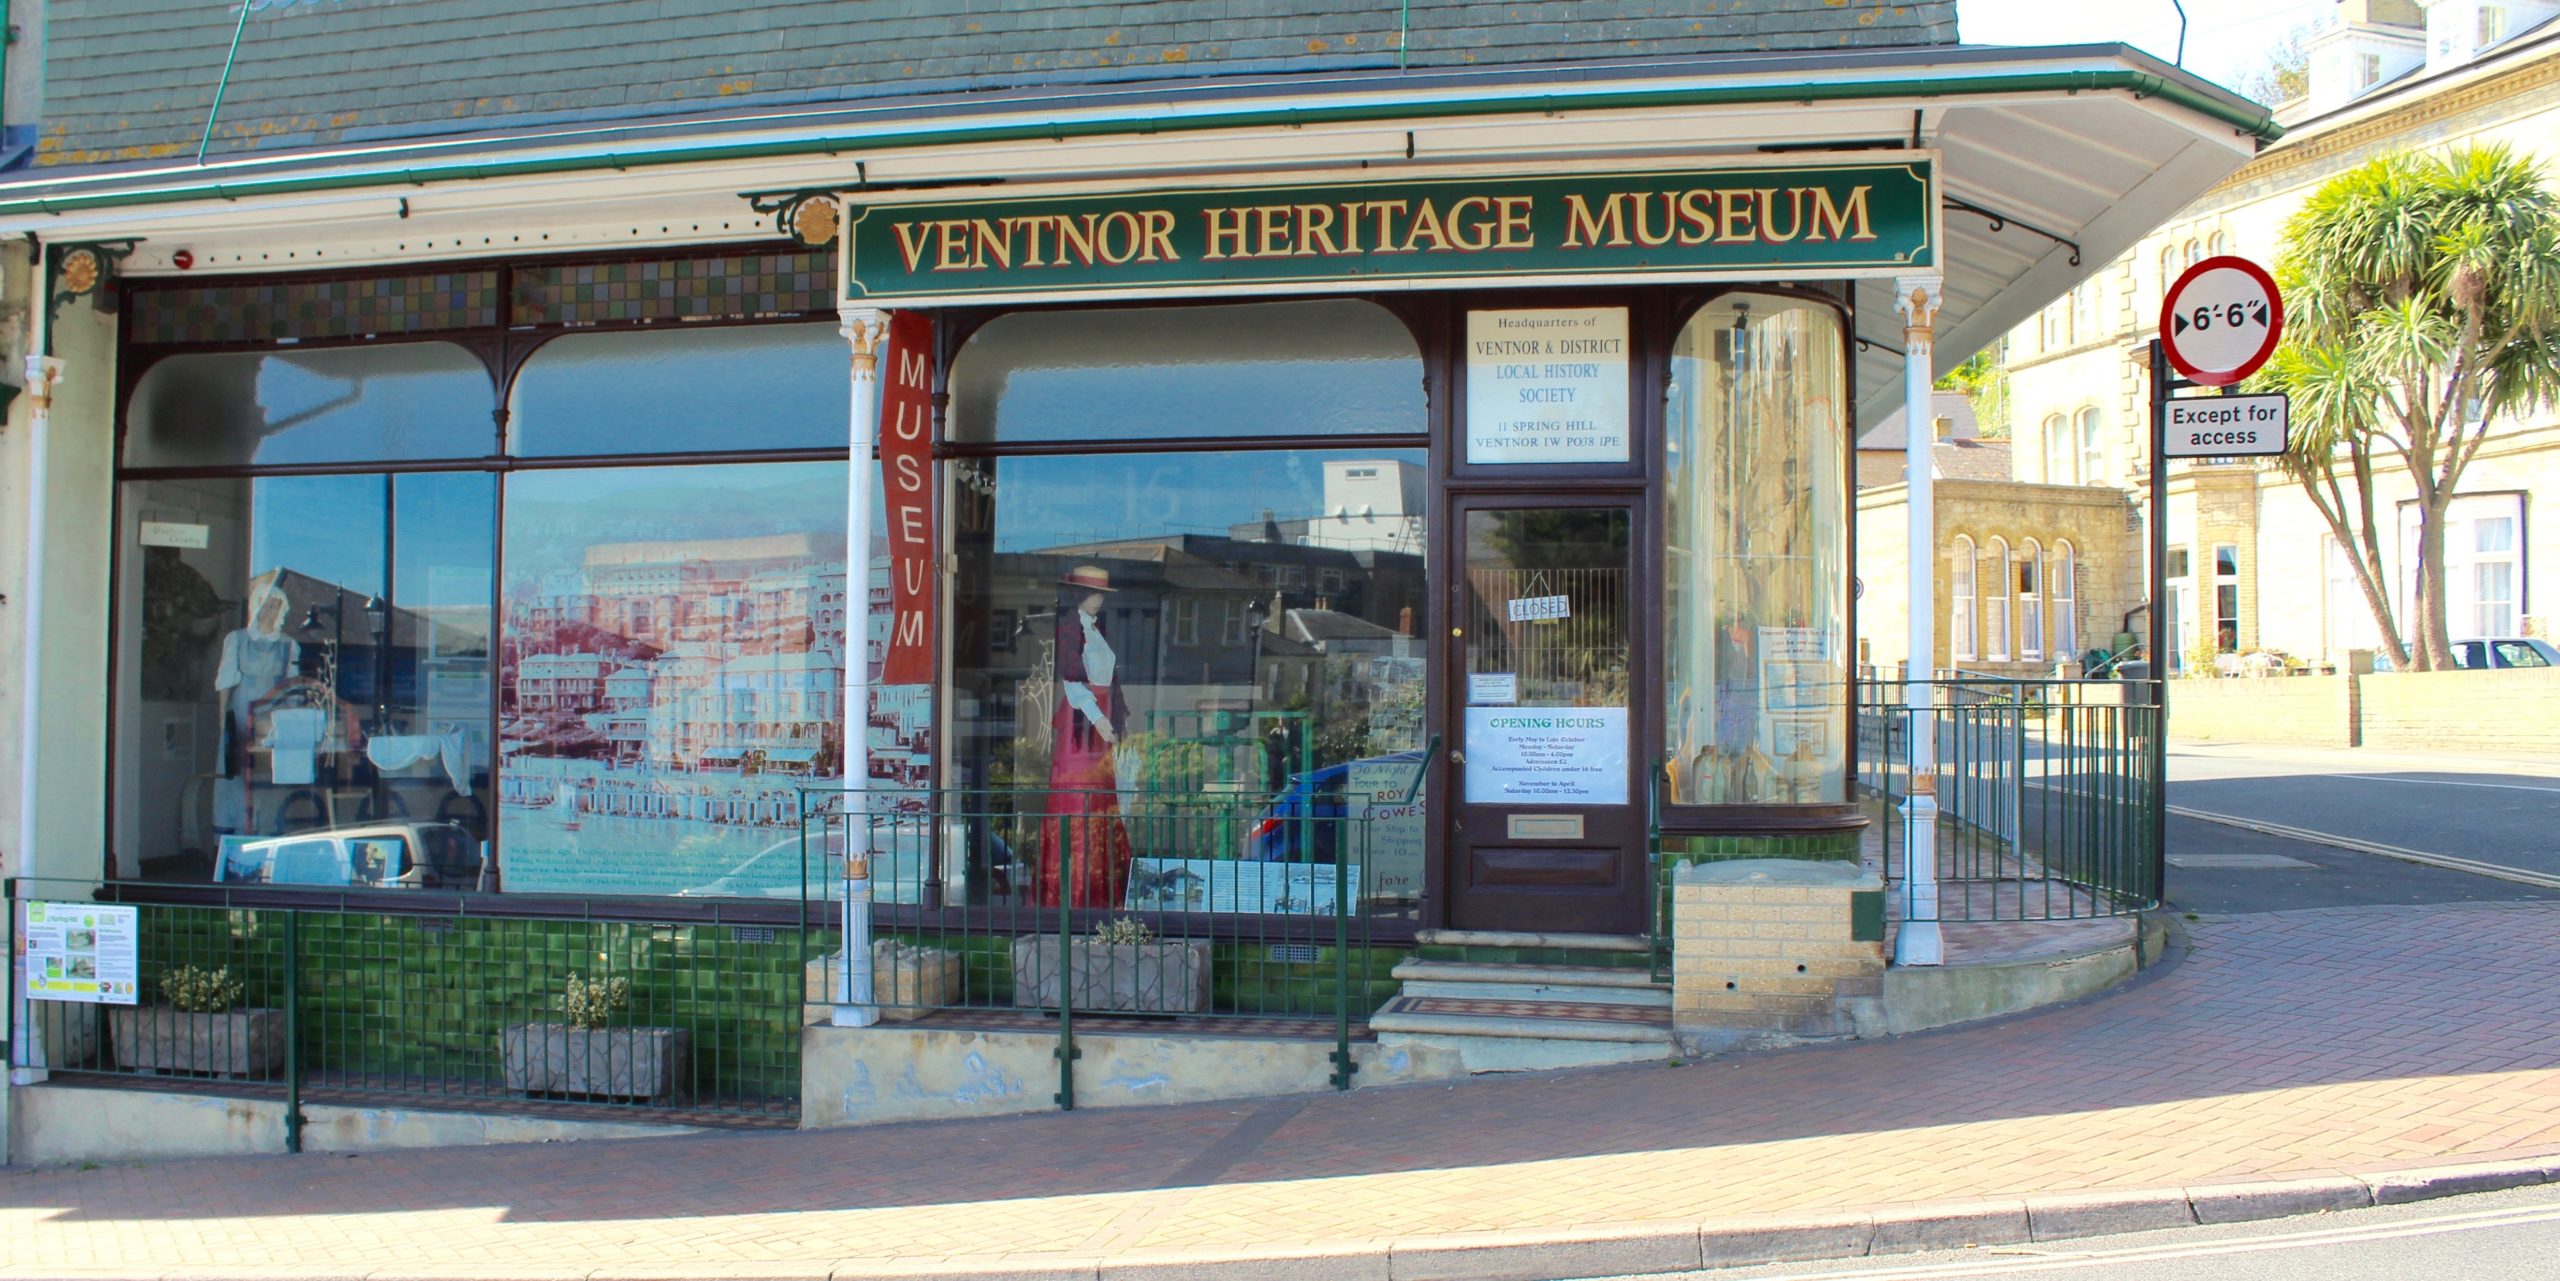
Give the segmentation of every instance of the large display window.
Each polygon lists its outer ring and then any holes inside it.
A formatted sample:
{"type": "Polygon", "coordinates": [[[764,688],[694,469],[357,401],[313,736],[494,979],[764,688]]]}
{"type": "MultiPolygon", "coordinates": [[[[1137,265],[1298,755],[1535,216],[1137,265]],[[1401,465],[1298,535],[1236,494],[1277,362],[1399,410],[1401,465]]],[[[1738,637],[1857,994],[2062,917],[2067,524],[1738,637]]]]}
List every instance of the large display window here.
{"type": "Polygon", "coordinates": [[[841,778],[846,631],[846,345],[829,322],[484,335],[472,339],[161,353],[133,383],[124,424],[113,831],[116,875],[310,888],[798,897],[800,791],[841,778]]]}
{"type": "Polygon", "coordinates": [[[1849,691],[1846,659],[1849,559],[1844,435],[1847,391],[1842,317],[1830,304],[1786,296],[1735,294],[1715,299],[1692,316],[1674,342],[1665,423],[1665,724],[1672,804],[1812,804],[1844,801],[1849,691]]]}
{"type": "Polygon", "coordinates": [[[267,881],[280,858],[293,875],[323,883],[486,888],[481,844],[490,831],[491,577],[494,555],[496,478],[474,473],[307,475],[129,481],[123,499],[127,561],[117,828],[137,873],[267,881]]]}
{"type": "Polygon", "coordinates": [[[1426,743],[1427,479],[1422,359],[1410,332],[1390,313],[1369,303],[1328,301],[1006,315],[985,324],[959,352],[951,368],[950,438],[978,447],[955,463],[953,607],[949,664],[948,783],[1051,818],[1016,837],[1011,884],[980,888],[980,898],[1143,910],[1304,911],[1253,889],[1289,881],[1239,874],[1236,865],[1333,861],[1335,825],[1287,821],[1359,809],[1370,845],[1359,894],[1373,909],[1416,904],[1424,884],[1420,780],[1426,743]],[[1216,438],[1214,450],[1136,444],[1216,438]],[[1065,880],[1054,843],[1077,842],[1065,880]]]}
{"type": "Polygon", "coordinates": [[[533,892],[674,894],[798,898],[802,892],[800,789],[841,776],[846,602],[845,464],[828,462],[529,471],[509,478],[505,521],[504,618],[499,666],[501,857],[508,889],[533,892]]]}

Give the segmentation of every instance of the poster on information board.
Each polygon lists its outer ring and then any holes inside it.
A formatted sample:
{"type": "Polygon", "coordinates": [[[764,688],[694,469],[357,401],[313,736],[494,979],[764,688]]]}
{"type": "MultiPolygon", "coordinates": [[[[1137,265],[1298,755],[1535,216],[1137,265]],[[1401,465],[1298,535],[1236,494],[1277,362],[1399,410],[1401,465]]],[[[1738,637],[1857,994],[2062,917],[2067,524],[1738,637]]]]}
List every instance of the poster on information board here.
{"type": "Polygon", "coordinates": [[[83,1003],[136,1004],[138,985],[138,908],[125,906],[29,901],[22,904],[19,935],[26,996],[32,999],[83,1003]]]}

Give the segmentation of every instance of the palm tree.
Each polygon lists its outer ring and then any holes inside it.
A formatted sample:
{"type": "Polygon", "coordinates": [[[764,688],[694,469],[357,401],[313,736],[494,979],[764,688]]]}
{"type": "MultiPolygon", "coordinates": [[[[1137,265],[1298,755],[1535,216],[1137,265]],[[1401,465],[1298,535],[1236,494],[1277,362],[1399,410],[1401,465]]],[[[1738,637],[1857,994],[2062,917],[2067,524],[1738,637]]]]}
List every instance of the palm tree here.
{"type": "Polygon", "coordinates": [[[2288,222],[2278,272],[2290,317],[2285,349],[2263,380],[2296,396],[2297,443],[2285,465],[2312,496],[2351,556],[2396,662],[2427,670],[2452,667],[2444,585],[2444,519],[2464,472],[2497,422],[2541,404],[2560,402],[2560,201],[2535,162],[2501,145],[2480,145],[2433,155],[2398,153],[2374,159],[2325,183],[2288,222]],[[2372,480],[2374,463],[2387,452],[2403,463],[2417,494],[2418,538],[2417,591],[2405,653],[2383,590],[2372,480]],[[2351,501],[2338,480],[2343,466],[2358,491],[2351,501]]]}

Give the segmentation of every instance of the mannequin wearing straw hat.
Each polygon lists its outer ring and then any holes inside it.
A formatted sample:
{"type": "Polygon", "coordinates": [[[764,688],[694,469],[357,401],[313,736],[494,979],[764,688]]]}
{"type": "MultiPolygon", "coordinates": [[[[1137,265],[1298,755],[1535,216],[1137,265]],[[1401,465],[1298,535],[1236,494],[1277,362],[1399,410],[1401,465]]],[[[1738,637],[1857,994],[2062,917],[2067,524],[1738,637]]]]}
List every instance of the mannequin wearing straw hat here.
{"type": "Polygon", "coordinates": [[[1061,903],[1062,862],[1066,862],[1064,900],[1072,908],[1119,908],[1131,860],[1131,848],[1120,817],[1113,753],[1126,725],[1126,708],[1117,676],[1117,658],[1105,634],[1101,609],[1113,590],[1105,568],[1081,564],[1061,579],[1055,656],[1061,695],[1053,715],[1047,822],[1043,823],[1037,901],[1044,907],[1061,903]],[[1068,849],[1059,850],[1063,833],[1068,849]]]}

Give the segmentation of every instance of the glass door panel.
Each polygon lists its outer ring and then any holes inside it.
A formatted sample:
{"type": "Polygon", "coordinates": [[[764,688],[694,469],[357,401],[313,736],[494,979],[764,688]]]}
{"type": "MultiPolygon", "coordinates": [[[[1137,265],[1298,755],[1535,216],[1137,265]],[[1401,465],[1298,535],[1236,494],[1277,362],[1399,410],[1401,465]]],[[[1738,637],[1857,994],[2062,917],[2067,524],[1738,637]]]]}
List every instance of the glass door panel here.
{"type": "Polygon", "coordinates": [[[1637,520],[1630,505],[1528,505],[1510,501],[1505,506],[1467,506],[1457,514],[1461,568],[1452,615],[1458,721],[1452,736],[1459,795],[1446,845],[1451,925],[1460,929],[1633,934],[1643,927],[1641,817],[1634,803],[1641,772],[1630,761],[1636,731],[1630,686],[1640,658],[1632,610],[1637,520]]]}

